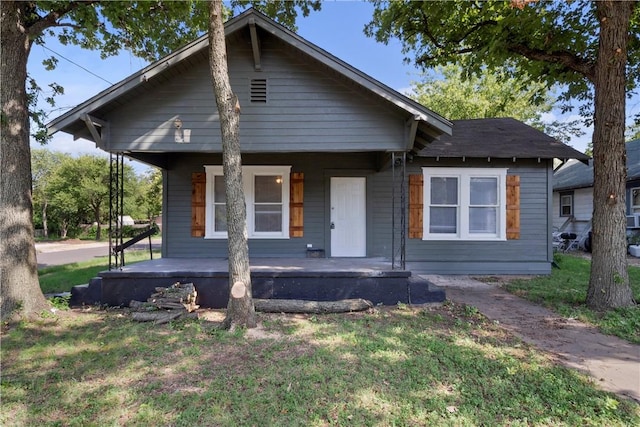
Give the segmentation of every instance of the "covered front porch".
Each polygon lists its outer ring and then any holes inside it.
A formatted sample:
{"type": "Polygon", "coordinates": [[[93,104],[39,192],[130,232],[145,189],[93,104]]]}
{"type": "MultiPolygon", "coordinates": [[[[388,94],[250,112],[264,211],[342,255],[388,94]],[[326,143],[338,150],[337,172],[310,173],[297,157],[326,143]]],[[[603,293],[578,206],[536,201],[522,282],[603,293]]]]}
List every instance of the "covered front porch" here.
{"type": "MultiPolygon", "coordinates": [[[[251,258],[250,263],[254,298],[295,299],[319,301],[331,301],[354,298],[364,298],[375,304],[391,305],[399,303],[418,304],[445,301],[444,291],[421,277],[412,275],[411,271],[393,269],[391,262],[382,258],[251,258]]],[[[228,277],[228,260],[224,258],[162,258],[124,266],[120,268],[102,272],[88,284],[72,288],[71,305],[103,304],[111,306],[127,306],[131,300],[146,301],[156,287],[167,287],[176,282],[193,282],[198,292],[198,305],[209,308],[223,308],[227,306],[229,292],[228,277]]]]}

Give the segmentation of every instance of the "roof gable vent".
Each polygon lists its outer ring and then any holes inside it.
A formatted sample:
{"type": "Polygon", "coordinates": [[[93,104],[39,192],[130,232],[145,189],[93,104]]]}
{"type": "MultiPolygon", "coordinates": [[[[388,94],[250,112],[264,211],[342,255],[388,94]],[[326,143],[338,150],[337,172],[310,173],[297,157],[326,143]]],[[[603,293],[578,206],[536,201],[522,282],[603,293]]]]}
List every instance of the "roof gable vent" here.
{"type": "Polygon", "coordinates": [[[267,103],[267,79],[252,79],[250,83],[250,103],[267,103]]]}

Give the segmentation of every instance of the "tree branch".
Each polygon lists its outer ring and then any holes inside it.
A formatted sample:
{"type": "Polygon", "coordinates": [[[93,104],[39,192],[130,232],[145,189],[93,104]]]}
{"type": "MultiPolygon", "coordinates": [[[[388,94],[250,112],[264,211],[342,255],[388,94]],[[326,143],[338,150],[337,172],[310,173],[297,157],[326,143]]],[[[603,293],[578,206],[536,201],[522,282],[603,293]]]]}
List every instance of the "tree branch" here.
{"type": "MultiPolygon", "coordinates": [[[[471,53],[479,49],[478,48],[469,47],[463,48],[453,51],[447,53],[455,56],[460,55],[471,53]]],[[[428,55],[424,54],[416,58],[416,64],[420,64],[438,59],[438,55],[428,55]]]]}
{"type": "Polygon", "coordinates": [[[486,20],[477,23],[470,28],[463,34],[460,38],[452,40],[450,42],[458,44],[465,40],[468,37],[475,32],[484,27],[490,25],[496,25],[498,21],[492,20],[486,20]]]}
{"type": "MultiPolygon", "coordinates": [[[[485,20],[477,23],[471,27],[459,37],[446,40],[444,44],[439,42],[431,30],[429,23],[429,18],[422,9],[420,13],[422,25],[421,31],[436,48],[440,50],[447,51],[447,46],[458,46],[471,35],[485,26],[498,24],[496,20],[485,20]]],[[[473,51],[477,50],[477,47],[463,47],[447,52],[456,55],[460,55],[473,52],[473,51]]],[[[439,55],[422,55],[416,62],[421,63],[435,59],[439,55]]]]}
{"type": "Polygon", "coordinates": [[[564,51],[553,51],[549,52],[539,49],[535,49],[521,44],[507,45],[507,51],[521,55],[529,59],[534,60],[548,62],[563,66],[567,70],[574,71],[584,76],[593,83],[595,78],[595,64],[576,55],[570,52],[564,51]]]}
{"type": "Polygon", "coordinates": [[[84,7],[93,5],[100,2],[97,0],[90,1],[72,1],[63,7],[51,11],[45,16],[35,21],[30,25],[28,27],[28,32],[31,38],[34,38],[38,36],[47,28],[61,26],[67,26],[67,24],[61,24],[57,22],[60,18],[79,7],[84,7]]]}

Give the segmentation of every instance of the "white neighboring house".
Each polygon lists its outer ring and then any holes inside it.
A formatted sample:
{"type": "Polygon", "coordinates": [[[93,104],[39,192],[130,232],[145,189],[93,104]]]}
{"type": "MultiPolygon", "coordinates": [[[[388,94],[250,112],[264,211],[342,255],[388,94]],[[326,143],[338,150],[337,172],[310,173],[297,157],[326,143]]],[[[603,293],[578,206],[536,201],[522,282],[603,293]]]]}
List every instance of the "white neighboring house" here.
{"type": "MultiPolygon", "coordinates": [[[[590,160],[588,165],[575,160],[570,160],[555,172],[553,178],[553,228],[557,230],[583,235],[590,230],[593,207],[593,160],[590,160]]],[[[640,139],[627,143],[627,174],[626,197],[627,229],[640,229],[640,139]]]]}

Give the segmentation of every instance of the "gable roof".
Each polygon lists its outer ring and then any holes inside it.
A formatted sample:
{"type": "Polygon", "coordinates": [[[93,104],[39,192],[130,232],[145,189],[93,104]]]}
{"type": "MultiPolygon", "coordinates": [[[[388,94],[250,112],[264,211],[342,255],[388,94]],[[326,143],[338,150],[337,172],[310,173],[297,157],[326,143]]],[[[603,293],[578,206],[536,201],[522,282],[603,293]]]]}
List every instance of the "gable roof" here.
{"type": "MultiPolygon", "coordinates": [[[[590,160],[587,165],[577,162],[569,162],[554,173],[553,180],[553,187],[554,191],[559,191],[593,187],[593,160],[590,160]]],[[[627,181],[637,180],[640,179],[640,139],[626,143],[627,163],[627,181]]]]}
{"type": "MultiPolygon", "coordinates": [[[[398,92],[304,39],[256,10],[251,8],[225,23],[225,33],[227,40],[236,32],[249,27],[258,27],[281,40],[290,47],[309,56],[335,72],[340,76],[352,82],[405,112],[412,122],[417,122],[414,131],[422,134],[422,138],[428,142],[442,135],[451,133],[451,122],[408,97],[398,92]]],[[[163,75],[169,74],[196,55],[206,55],[209,42],[207,34],[153,63],[101,92],[47,124],[49,135],[61,131],[77,135],[79,130],[86,129],[84,122],[86,115],[100,117],[99,113],[111,110],[147,88],[154,86],[154,80],[161,80],[163,75]]],[[[94,139],[84,131],[83,137],[94,139]]]]}
{"type": "Polygon", "coordinates": [[[416,154],[420,157],[453,158],[529,158],[552,159],[556,158],[564,160],[569,159],[575,159],[586,162],[590,157],[536,129],[522,122],[512,118],[486,118],[484,119],[453,120],[453,134],[443,136],[429,144],[416,154]]]}

